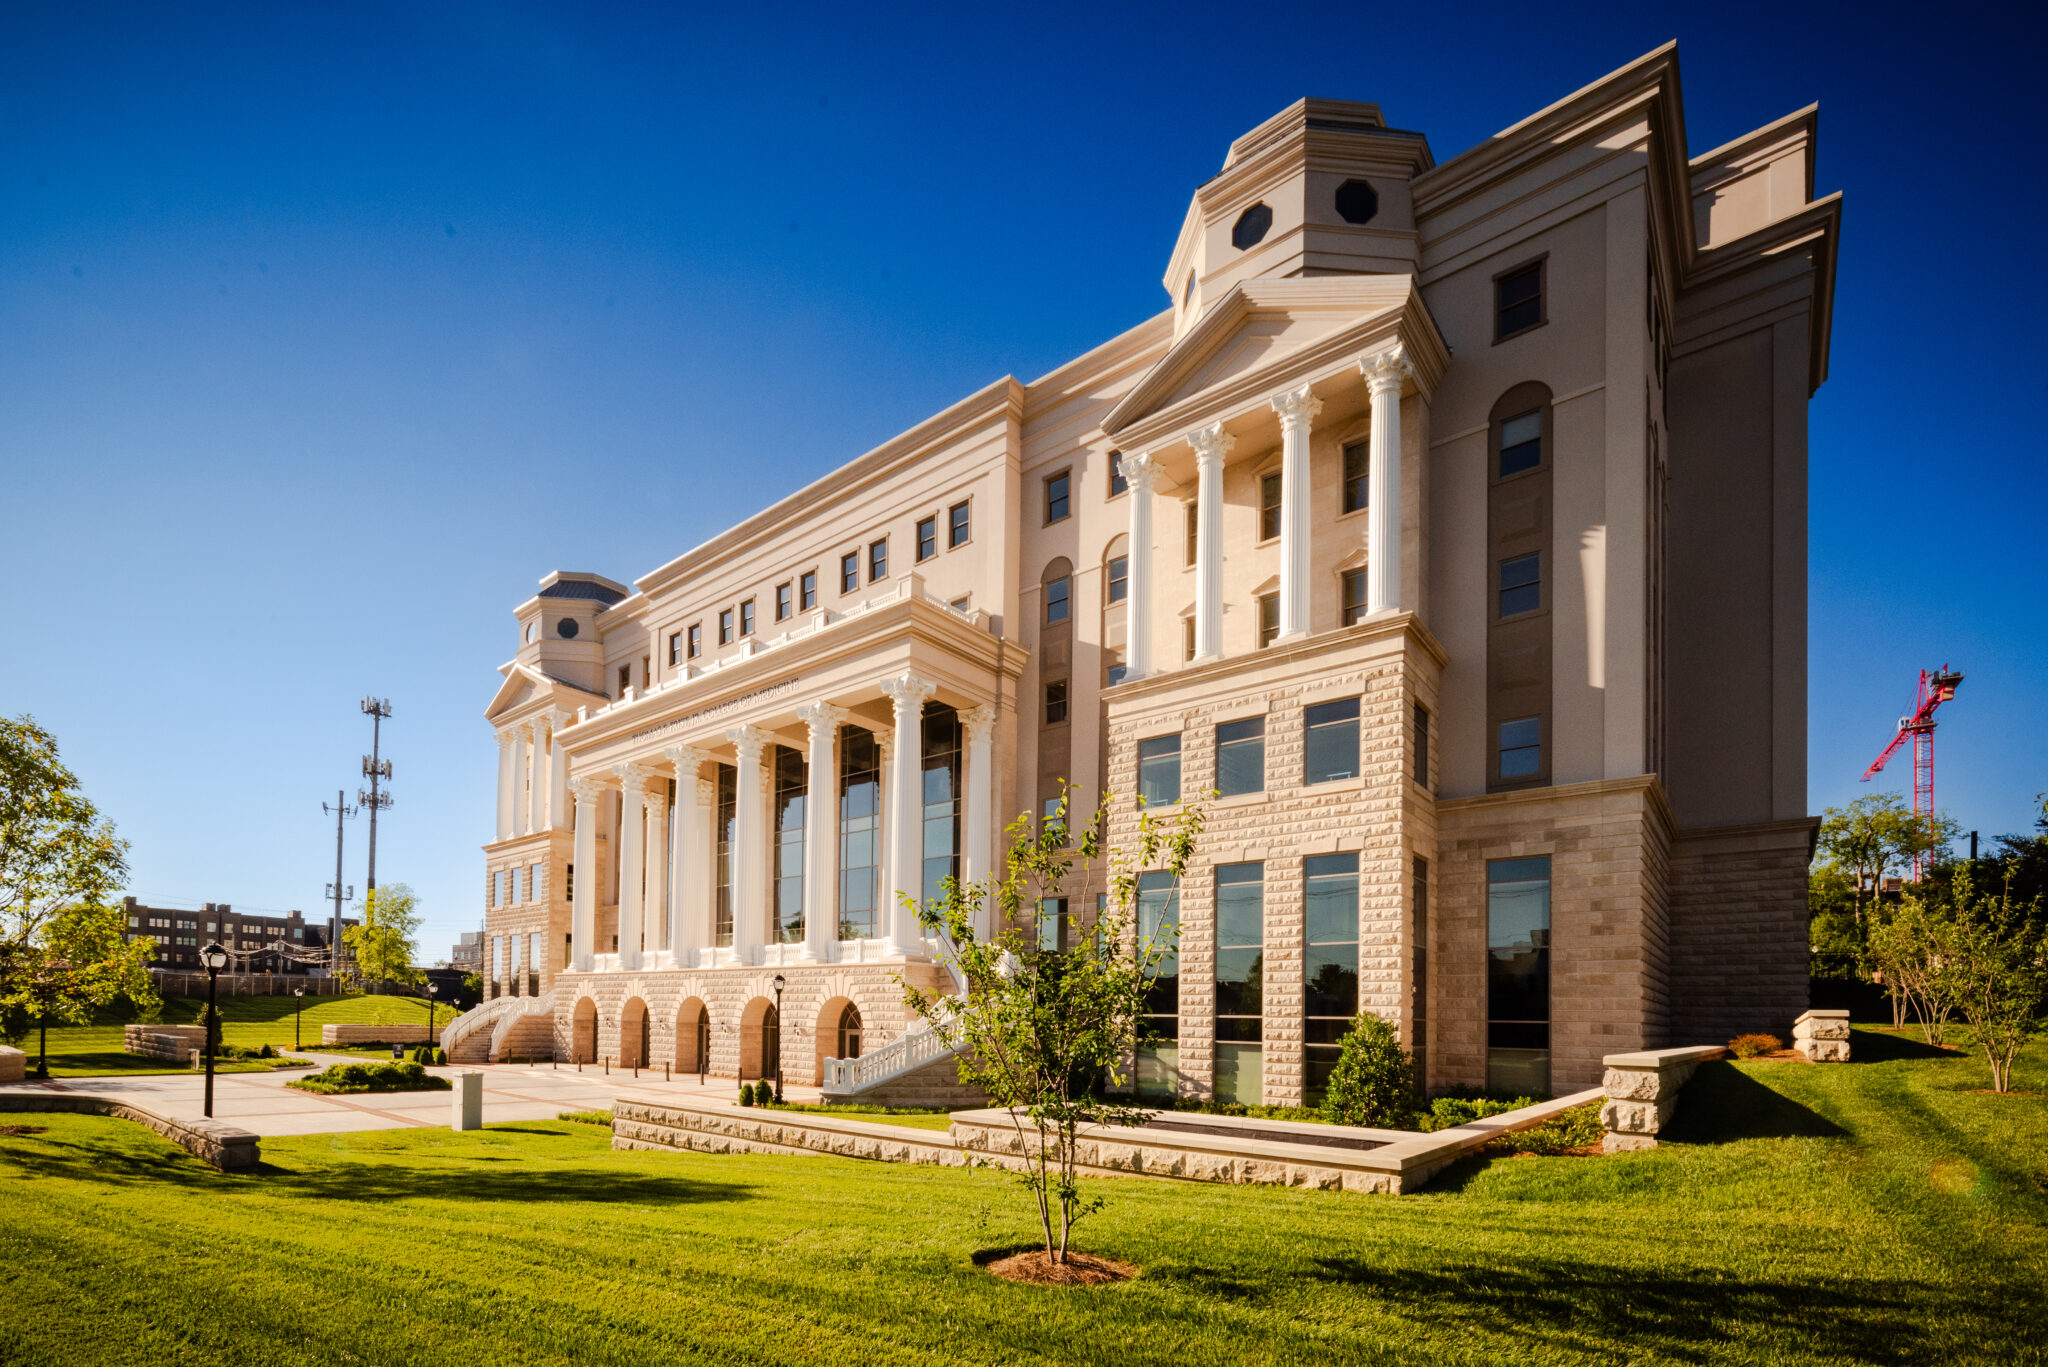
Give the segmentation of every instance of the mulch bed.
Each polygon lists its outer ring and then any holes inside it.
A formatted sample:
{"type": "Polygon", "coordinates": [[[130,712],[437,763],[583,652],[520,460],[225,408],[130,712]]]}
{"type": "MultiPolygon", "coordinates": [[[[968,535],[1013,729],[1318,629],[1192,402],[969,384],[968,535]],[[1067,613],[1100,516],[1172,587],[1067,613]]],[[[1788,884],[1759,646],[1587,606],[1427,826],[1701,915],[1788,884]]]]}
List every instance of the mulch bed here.
{"type": "Polygon", "coordinates": [[[1139,1269],[1134,1265],[1071,1251],[1065,1264],[1054,1263],[1042,1248],[1010,1255],[985,1265],[990,1273],[1009,1281],[1043,1285],[1096,1285],[1126,1281],[1136,1276],[1139,1269]]]}
{"type": "Polygon", "coordinates": [[[34,1125],[12,1124],[0,1125],[0,1136],[30,1136],[45,1133],[46,1127],[34,1125]]]}

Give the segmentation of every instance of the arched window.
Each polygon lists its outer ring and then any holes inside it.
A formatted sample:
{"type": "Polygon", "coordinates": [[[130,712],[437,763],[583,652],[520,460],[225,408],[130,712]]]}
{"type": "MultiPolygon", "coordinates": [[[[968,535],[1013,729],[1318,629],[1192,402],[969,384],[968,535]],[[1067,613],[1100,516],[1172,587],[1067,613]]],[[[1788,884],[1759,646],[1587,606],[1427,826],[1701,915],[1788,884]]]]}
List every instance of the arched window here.
{"type": "Polygon", "coordinates": [[[842,1010],[837,1024],[838,1050],[836,1057],[843,1059],[858,1058],[861,1054],[862,1030],[862,1020],[857,1006],[850,1003],[842,1010]]]}

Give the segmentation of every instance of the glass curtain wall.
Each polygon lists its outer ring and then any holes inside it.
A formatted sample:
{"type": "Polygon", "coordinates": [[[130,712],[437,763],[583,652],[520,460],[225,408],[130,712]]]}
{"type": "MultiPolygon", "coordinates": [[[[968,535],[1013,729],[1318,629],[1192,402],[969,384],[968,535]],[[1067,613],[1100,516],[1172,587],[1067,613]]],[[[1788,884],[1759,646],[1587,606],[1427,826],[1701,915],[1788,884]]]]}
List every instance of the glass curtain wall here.
{"type": "Polygon", "coordinates": [[[732,857],[736,832],[736,789],[737,769],[733,766],[720,764],[716,766],[716,789],[714,823],[715,861],[715,909],[714,942],[719,947],[731,947],[733,943],[732,857]]]}
{"type": "Polygon", "coordinates": [[[773,901],[778,938],[782,944],[802,943],[805,933],[804,873],[808,776],[804,754],[794,748],[777,746],[774,759],[775,868],[773,901]]]}
{"type": "Polygon", "coordinates": [[[878,873],[880,862],[880,782],[879,747],[872,731],[847,725],[841,729],[839,741],[840,767],[840,880],[837,935],[842,940],[874,938],[878,933],[878,873]]]}
{"type": "Polygon", "coordinates": [[[1358,1010],[1359,857],[1355,852],[1306,857],[1304,863],[1306,940],[1305,969],[1305,1083],[1310,1104],[1319,1103],[1338,1058],[1342,1039],[1358,1010]]]}
{"type": "Polygon", "coordinates": [[[1263,1103],[1262,1076],[1263,863],[1253,862],[1217,866],[1215,873],[1216,940],[1216,997],[1215,1096],[1218,1101],[1248,1104],[1263,1103]]]}
{"type": "Polygon", "coordinates": [[[1550,1092],[1550,1004],[1549,973],[1551,873],[1549,857],[1488,861],[1488,1043],[1487,1084],[1489,1089],[1513,1095],[1544,1096],[1550,1092]]]}
{"type": "Polygon", "coordinates": [[[1158,871],[1139,874],[1137,897],[1137,928],[1141,955],[1149,946],[1166,950],[1154,968],[1155,976],[1146,1001],[1147,1023],[1157,1037],[1138,1046],[1136,1064],[1136,1085],[1140,1095],[1165,1096],[1177,1091],[1179,993],[1178,922],[1178,888],[1171,873],[1158,871]]]}
{"type": "Polygon", "coordinates": [[[957,710],[943,703],[927,703],[922,717],[921,738],[922,829],[920,898],[929,904],[942,898],[944,879],[958,877],[960,854],[961,727],[957,710]]]}

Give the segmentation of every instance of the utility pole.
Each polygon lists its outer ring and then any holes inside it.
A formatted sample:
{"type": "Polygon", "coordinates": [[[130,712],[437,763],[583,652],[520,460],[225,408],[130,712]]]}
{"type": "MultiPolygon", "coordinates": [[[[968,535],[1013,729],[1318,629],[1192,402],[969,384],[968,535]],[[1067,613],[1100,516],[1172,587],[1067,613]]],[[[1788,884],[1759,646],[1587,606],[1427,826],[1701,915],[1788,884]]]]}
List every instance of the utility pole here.
{"type": "Polygon", "coordinates": [[[393,805],[390,793],[380,791],[380,782],[392,778],[392,763],[380,757],[381,721],[393,715],[389,699],[367,697],[362,700],[361,711],[373,718],[373,752],[362,759],[362,774],[371,781],[367,792],[359,789],[358,802],[369,811],[368,857],[366,879],[366,896],[374,893],[376,886],[375,870],[377,818],[378,811],[393,805]]]}
{"type": "Polygon", "coordinates": [[[338,980],[341,974],[342,908],[344,898],[353,898],[353,888],[343,889],[343,848],[344,820],[357,814],[358,809],[345,806],[345,792],[337,790],[337,802],[333,806],[323,803],[323,812],[334,814],[337,826],[336,873],[334,882],[327,887],[327,896],[333,901],[333,909],[329,955],[331,976],[338,980]]]}

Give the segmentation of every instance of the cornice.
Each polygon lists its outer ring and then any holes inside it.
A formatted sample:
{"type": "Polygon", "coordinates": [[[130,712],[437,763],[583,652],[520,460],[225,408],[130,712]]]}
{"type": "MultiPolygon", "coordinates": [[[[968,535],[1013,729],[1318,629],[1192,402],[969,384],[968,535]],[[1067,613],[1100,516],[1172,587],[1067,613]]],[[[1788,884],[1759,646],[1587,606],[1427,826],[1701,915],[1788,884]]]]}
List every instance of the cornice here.
{"type": "Polygon", "coordinates": [[[1264,672],[1322,654],[1353,649],[1362,643],[1400,637],[1423,650],[1440,674],[1449,664],[1448,653],[1415,613],[1404,611],[1372,619],[1364,623],[1313,634],[1292,642],[1276,642],[1250,654],[1226,656],[1215,661],[1181,666],[1114,685],[1102,691],[1103,702],[1112,709],[1151,702],[1182,689],[1197,689],[1249,670],[1264,672]]]}
{"type": "Polygon", "coordinates": [[[1660,778],[1655,772],[1619,778],[1590,780],[1573,783],[1515,789],[1510,791],[1437,799],[1436,806],[1439,817],[1491,807],[1519,806],[1610,795],[1642,795],[1645,807],[1658,819],[1668,840],[1676,837],[1678,829],[1660,778]]]}
{"type": "Polygon", "coordinates": [[[1034,409],[1066,395],[1081,392],[1085,382],[1141,361],[1147,353],[1163,351],[1172,341],[1173,309],[1169,307],[1024,385],[1027,409],[1034,409]]]}
{"type": "Polygon", "coordinates": [[[1814,252],[1814,320],[1809,339],[1809,397],[1827,378],[1831,341],[1832,313],[1843,195],[1838,191],[1745,235],[1699,253],[1692,268],[1682,280],[1681,294],[1705,287],[1770,262],[1803,245],[1811,244],[1814,252]]]}
{"type": "Polygon", "coordinates": [[[484,710],[484,718],[496,728],[529,720],[533,716],[552,709],[572,708],[575,704],[574,695],[605,700],[602,694],[560,680],[515,659],[498,667],[504,680],[484,710]],[[521,680],[537,691],[531,710],[523,710],[517,717],[499,714],[507,697],[521,680]]]}

